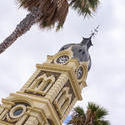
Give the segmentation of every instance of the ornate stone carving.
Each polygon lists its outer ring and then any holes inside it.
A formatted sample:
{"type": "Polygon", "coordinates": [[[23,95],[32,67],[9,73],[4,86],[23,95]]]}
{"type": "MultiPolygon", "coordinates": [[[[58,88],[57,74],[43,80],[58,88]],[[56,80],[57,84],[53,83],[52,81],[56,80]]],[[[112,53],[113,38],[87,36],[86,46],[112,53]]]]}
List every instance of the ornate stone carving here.
{"type": "Polygon", "coordinates": [[[72,95],[70,94],[69,93],[69,88],[68,87],[64,87],[57,97],[54,102],[54,104],[57,109],[58,115],[59,113],[60,118],[62,118],[67,109],[71,102],[72,95]]]}
{"type": "Polygon", "coordinates": [[[21,104],[19,104],[15,106],[10,110],[9,114],[10,118],[16,119],[22,116],[22,114],[23,116],[26,111],[26,106],[21,104]]]}
{"type": "Polygon", "coordinates": [[[2,119],[2,120],[7,122],[8,123],[12,123],[16,125],[20,119],[22,121],[23,118],[23,124],[24,122],[25,121],[27,117],[26,112],[27,112],[27,108],[26,105],[19,103],[21,104],[15,104],[12,108],[8,109],[9,110],[5,113],[3,118],[2,119]],[[25,115],[25,120],[24,118],[25,115]]]}
{"type": "Polygon", "coordinates": [[[38,77],[29,87],[24,90],[28,93],[38,94],[42,96],[45,96],[46,94],[52,86],[53,85],[55,81],[55,77],[52,75],[48,77],[46,76],[48,75],[44,74],[43,75],[38,77]]]}
{"type": "Polygon", "coordinates": [[[10,96],[5,99],[2,100],[2,104],[3,103],[0,107],[0,125],[61,125],[68,114],[73,107],[77,100],[81,100],[82,99],[81,92],[82,88],[86,85],[85,81],[87,76],[89,61],[88,52],[87,54],[83,52],[84,50],[89,51],[84,48],[89,44],[82,45],[84,44],[83,43],[76,45],[77,44],[72,44],[64,46],[58,53],[53,56],[49,56],[47,61],[45,63],[41,64],[37,64],[37,69],[35,72],[31,77],[21,89],[21,90],[15,93],[10,94],[10,96]],[[87,60],[85,60],[86,58],[87,56],[87,60]]]}

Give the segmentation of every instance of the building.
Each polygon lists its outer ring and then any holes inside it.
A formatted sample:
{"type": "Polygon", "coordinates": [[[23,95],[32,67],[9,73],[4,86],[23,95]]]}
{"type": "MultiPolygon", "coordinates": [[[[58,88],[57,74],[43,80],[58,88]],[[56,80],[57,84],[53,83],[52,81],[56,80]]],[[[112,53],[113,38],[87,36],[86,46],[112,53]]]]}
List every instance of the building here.
{"type": "Polygon", "coordinates": [[[10,94],[10,96],[5,99],[2,99],[2,104],[0,107],[0,125],[61,125],[68,114],[73,107],[77,100],[82,100],[81,92],[84,87],[86,87],[86,81],[88,70],[90,69],[91,65],[91,61],[90,56],[88,50],[91,45],[92,45],[91,40],[91,38],[83,38],[82,42],[78,44],[69,44],[62,47],[58,53],[53,56],[48,56],[48,58],[46,62],[42,64],[37,64],[36,66],[37,68],[35,72],[31,77],[20,90],[15,93],[10,94]]]}

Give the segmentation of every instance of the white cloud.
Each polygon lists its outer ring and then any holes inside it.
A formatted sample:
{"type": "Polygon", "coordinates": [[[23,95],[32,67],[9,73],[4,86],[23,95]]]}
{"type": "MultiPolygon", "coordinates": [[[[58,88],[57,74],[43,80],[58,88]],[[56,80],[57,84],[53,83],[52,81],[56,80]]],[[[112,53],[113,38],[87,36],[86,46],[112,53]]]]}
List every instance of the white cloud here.
{"type": "MultiPolygon", "coordinates": [[[[82,93],[83,97],[83,101],[76,104],[79,104],[85,108],[86,108],[88,101],[93,101],[103,106],[109,111],[109,116],[106,118],[109,119],[113,125],[120,125],[124,123],[125,102],[124,98],[125,94],[124,87],[125,89],[125,80],[124,76],[125,72],[125,44],[124,40],[125,22],[125,18],[124,14],[125,10],[123,0],[115,0],[107,1],[103,0],[97,12],[93,18],[89,18],[88,20],[84,20],[82,17],[78,17],[78,15],[71,10],[70,11],[64,27],[61,31],[57,33],[54,31],[39,30],[37,25],[33,26],[31,30],[16,41],[14,45],[7,50],[4,54],[0,55],[0,78],[1,82],[0,87],[0,98],[5,97],[9,95],[9,93],[14,92],[20,88],[25,83],[35,70],[35,63],[41,63],[46,60],[46,55],[52,55],[57,52],[59,48],[65,44],[72,42],[80,42],[81,38],[84,33],[87,37],[91,30],[99,24],[100,26],[100,31],[96,37],[93,41],[94,45],[90,50],[92,58],[92,68],[88,75],[87,81],[88,87],[84,89],[82,93]]],[[[0,1],[0,10],[1,14],[0,27],[0,38],[1,42],[14,29],[16,25],[20,20],[24,18],[27,12],[23,10],[18,10],[13,0],[8,1],[0,1]]]]}

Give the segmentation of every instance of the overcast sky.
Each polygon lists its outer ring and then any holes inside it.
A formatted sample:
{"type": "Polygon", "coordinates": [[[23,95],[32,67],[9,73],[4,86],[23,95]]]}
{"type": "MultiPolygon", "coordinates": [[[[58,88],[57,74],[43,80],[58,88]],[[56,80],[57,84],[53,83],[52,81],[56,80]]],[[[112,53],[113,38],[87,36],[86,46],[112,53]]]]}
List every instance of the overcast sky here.
{"type": "MultiPolygon", "coordinates": [[[[92,18],[87,18],[86,21],[83,17],[79,17],[76,11],[70,10],[66,21],[63,29],[57,33],[53,30],[48,31],[46,30],[40,30],[37,25],[33,26],[30,31],[18,39],[14,45],[10,47],[7,51],[0,55],[0,98],[7,97],[10,93],[15,92],[21,88],[26,82],[35,70],[36,70],[35,65],[42,62],[46,61],[46,56],[55,54],[63,45],[72,42],[76,43],[81,42],[83,36],[87,37],[96,26],[100,24],[100,29],[98,34],[93,40],[94,45],[90,50],[92,61],[92,67],[88,75],[87,82],[88,87],[84,88],[82,93],[83,101],[77,103],[77,105],[81,105],[85,110],[87,105],[88,101],[94,102],[106,108],[109,112],[109,116],[106,118],[110,120],[112,125],[124,125],[125,109],[125,76],[124,78],[125,70],[125,43],[124,39],[125,31],[125,15],[124,17],[125,9],[125,0],[101,0],[101,3],[97,11],[92,18]]],[[[23,9],[18,9],[14,0],[0,0],[0,38],[1,42],[12,32],[17,24],[25,17],[28,12],[23,9]]]]}

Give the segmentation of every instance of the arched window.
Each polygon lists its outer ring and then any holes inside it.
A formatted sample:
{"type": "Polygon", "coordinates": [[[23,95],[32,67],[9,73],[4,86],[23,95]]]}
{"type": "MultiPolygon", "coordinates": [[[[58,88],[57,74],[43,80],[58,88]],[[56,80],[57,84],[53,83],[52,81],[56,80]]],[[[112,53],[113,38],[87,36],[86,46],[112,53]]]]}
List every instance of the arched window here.
{"type": "Polygon", "coordinates": [[[48,123],[48,125],[54,125],[53,121],[51,119],[47,119],[48,123]]]}
{"type": "Polygon", "coordinates": [[[29,88],[26,89],[27,92],[31,92],[35,94],[45,95],[49,90],[51,88],[55,81],[55,77],[52,75],[48,77],[47,76],[46,74],[45,74],[41,76],[36,79],[29,88]]]}
{"type": "Polygon", "coordinates": [[[71,98],[72,96],[73,95],[69,94],[69,89],[70,88],[67,87],[63,88],[63,89],[59,94],[55,101],[54,100],[55,107],[56,105],[57,110],[61,117],[63,117],[64,114],[69,106],[71,102],[71,98]]]}

